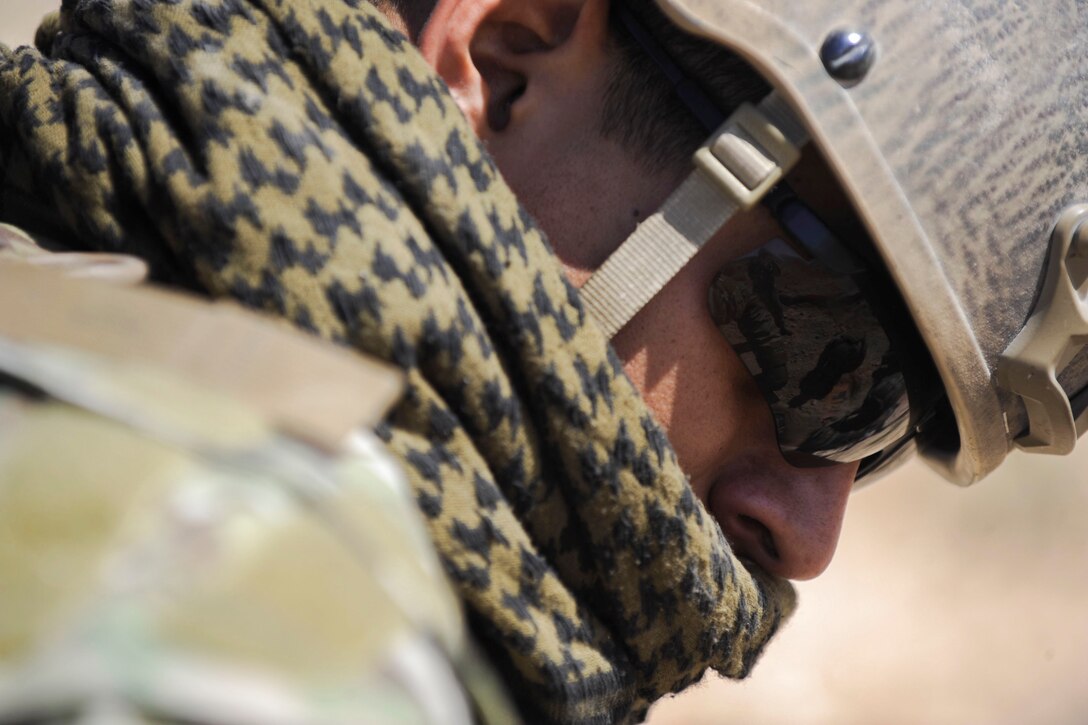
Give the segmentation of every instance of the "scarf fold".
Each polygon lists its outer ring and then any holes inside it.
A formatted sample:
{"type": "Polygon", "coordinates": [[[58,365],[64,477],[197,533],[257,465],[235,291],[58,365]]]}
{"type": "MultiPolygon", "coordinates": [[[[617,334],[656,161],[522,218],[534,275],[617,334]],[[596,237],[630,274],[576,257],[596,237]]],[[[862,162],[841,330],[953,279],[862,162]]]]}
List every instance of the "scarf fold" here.
{"type": "Polygon", "coordinates": [[[638,720],[655,699],[695,682],[707,668],[742,678],[794,603],[790,585],[741,564],[687,483],[670,447],[599,330],[592,324],[535,223],[522,210],[442,83],[408,42],[362,0],[68,0],[38,33],[38,49],[0,50],[0,219],[27,221],[29,209],[87,249],[132,253],[147,260],[158,280],[237,300],[402,367],[408,375],[409,391],[378,432],[405,467],[438,552],[468,610],[471,625],[497,663],[530,722],[606,722],[638,720]]]}

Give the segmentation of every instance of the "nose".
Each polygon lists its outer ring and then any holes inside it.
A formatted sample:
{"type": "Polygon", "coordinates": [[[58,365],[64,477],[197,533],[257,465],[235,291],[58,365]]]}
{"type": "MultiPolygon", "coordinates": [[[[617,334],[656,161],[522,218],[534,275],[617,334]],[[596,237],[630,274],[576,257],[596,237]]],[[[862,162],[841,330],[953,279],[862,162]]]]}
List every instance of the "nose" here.
{"type": "Polygon", "coordinates": [[[822,573],[830,563],[837,545],[847,502],[858,464],[838,464],[814,468],[796,468],[780,459],[776,464],[766,464],[743,471],[734,470],[727,480],[721,480],[710,490],[708,503],[737,555],[751,560],[772,574],[795,580],[811,579],[822,573]]]}

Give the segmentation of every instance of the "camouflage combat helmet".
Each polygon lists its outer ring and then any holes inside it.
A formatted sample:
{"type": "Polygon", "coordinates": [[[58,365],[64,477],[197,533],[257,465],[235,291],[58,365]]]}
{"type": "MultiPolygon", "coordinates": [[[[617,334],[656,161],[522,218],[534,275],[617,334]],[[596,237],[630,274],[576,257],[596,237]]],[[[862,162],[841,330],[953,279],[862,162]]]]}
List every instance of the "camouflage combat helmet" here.
{"type": "MultiPolygon", "coordinates": [[[[1056,0],[1044,3],[1002,3],[991,0],[942,0],[931,4],[899,0],[655,0],[664,16],[681,28],[737,53],[774,88],[764,102],[737,110],[696,155],[696,170],[649,224],[643,224],[585,290],[589,306],[610,332],[621,327],[693,252],[736,211],[754,205],[794,163],[803,145],[817,148],[853,206],[932,359],[947,403],[909,443],[949,479],[967,485],[990,473],[1012,449],[1067,454],[1088,425],[1088,222],[1088,35],[1088,0],[1056,0]],[[650,248],[662,279],[635,289],[625,283],[650,248]]],[[[641,1],[631,3],[652,33],[664,20],[641,1]]]]}

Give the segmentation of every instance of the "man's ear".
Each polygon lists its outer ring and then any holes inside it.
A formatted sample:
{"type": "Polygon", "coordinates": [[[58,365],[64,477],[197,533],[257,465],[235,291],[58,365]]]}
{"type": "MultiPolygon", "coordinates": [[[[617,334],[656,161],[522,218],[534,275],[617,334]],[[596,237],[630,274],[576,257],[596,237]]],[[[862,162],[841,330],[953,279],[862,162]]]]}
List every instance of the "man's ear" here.
{"type": "Polygon", "coordinates": [[[454,97],[481,137],[486,139],[505,130],[514,114],[514,106],[535,83],[554,91],[560,87],[565,73],[580,73],[590,66],[586,53],[600,55],[607,37],[609,0],[438,0],[429,20],[420,33],[419,46],[421,52],[448,84],[454,97]]]}

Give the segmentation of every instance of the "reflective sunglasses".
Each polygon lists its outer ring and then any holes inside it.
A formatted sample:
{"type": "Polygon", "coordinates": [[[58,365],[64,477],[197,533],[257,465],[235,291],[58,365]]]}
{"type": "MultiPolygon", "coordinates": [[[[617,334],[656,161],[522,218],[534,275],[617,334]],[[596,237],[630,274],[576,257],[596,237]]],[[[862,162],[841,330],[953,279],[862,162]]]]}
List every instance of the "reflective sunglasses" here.
{"type": "MultiPolygon", "coordinates": [[[[924,346],[881,263],[864,257],[871,245],[845,243],[783,181],[761,201],[784,233],[751,253],[726,263],[716,274],[708,293],[710,316],[757,383],[770,408],[775,424],[778,446],[787,462],[798,467],[860,462],[857,481],[891,469],[915,451],[915,434],[932,414],[941,389],[924,346]]],[[[615,12],[633,41],[657,64],[679,99],[711,135],[727,118],[691,78],[680,69],[630,11],[617,2],[615,12]]]]}

